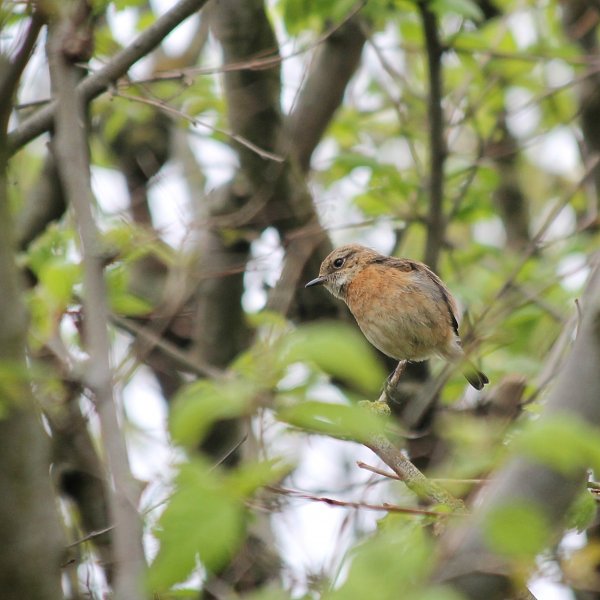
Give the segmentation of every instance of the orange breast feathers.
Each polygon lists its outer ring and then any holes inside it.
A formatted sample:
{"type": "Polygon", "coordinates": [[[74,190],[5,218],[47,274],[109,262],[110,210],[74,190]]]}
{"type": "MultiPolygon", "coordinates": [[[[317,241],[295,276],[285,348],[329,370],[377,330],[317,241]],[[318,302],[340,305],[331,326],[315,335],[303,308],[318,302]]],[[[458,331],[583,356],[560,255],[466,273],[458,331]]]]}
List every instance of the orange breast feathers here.
{"type": "Polygon", "coordinates": [[[453,300],[439,279],[424,266],[412,261],[404,263],[396,264],[369,264],[349,283],[345,299],[359,326],[369,341],[382,352],[398,360],[423,360],[434,354],[444,354],[457,337],[453,329],[451,312],[454,308],[453,300]]]}

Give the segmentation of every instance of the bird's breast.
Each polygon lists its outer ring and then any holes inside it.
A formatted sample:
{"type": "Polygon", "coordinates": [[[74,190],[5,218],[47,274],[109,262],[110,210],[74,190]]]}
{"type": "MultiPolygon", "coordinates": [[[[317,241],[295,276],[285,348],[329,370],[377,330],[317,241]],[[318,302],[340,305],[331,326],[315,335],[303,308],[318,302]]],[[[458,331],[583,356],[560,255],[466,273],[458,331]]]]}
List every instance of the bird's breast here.
{"type": "Polygon", "coordinates": [[[397,360],[423,360],[441,351],[448,342],[451,333],[445,306],[440,307],[438,302],[423,291],[413,273],[394,269],[390,270],[378,265],[373,265],[364,269],[348,284],[345,300],[366,338],[377,348],[385,354],[397,360]]]}

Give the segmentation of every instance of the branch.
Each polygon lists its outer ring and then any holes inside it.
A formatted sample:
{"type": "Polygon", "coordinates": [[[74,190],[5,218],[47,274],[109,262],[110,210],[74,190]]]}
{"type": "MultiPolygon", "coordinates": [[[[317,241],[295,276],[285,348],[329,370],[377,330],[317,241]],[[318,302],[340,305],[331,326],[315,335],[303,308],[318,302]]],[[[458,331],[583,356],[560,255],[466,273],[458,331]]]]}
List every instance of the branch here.
{"type": "MultiPolygon", "coordinates": [[[[430,480],[409,460],[401,450],[397,447],[383,434],[376,434],[364,444],[394,471],[399,480],[403,481],[409,489],[415,493],[419,498],[445,505],[460,513],[464,513],[465,509],[464,504],[461,500],[456,498],[436,483],[430,480]]],[[[407,365],[407,361],[400,361],[391,377],[387,382],[378,401],[374,402],[365,401],[361,403],[365,409],[387,416],[391,413],[388,404],[387,386],[396,387],[407,365]]]]}
{"type": "MultiPolygon", "coordinates": [[[[231,131],[263,149],[272,152],[277,150],[282,121],[279,96],[281,87],[279,62],[260,70],[249,69],[238,71],[227,71],[224,75],[224,85],[227,98],[227,111],[231,131]]],[[[215,35],[222,46],[225,63],[244,61],[252,57],[267,54],[279,57],[277,41],[261,0],[222,0],[214,5],[211,15],[211,24],[215,35]]],[[[267,197],[274,192],[275,181],[281,177],[283,166],[265,164],[264,160],[242,146],[236,146],[242,173],[249,180],[251,194],[259,192],[267,197]]]]}
{"type": "Polygon", "coordinates": [[[420,1],[418,7],[422,18],[427,54],[429,81],[428,102],[430,155],[429,160],[429,210],[425,256],[425,262],[435,271],[444,238],[445,221],[443,211],[444,164],[447,152],[444,136],[444,126],[442,105],[443,91],[441,62],[444,50],[439,39],[437,18],[430,8],[428,2],[420,1]]]}
{"type": "Polygon", "coordinates": [[[267,151],[259,147],[243,137],[225,129],[217,127],[194,117],[177,108],[170,105],[166,101],[152,99],[141,96],[136,96],[116,91],[112,95],[133,102],[137,102],[154,107],[173,117],[185,119],[193,126],[206,128],[226,136],[253,152],[263,159],[282,163],[285,159],[278,155],[267,151]]]}
{"type": "Polygon", "coordinates": [[[375,504],[363,502],[346,501],[327,497],[319,496],[306,492],[286,488],[279,486],[267,486],[267,489],[276,493],[291,497],[299,498],[327,504],[333,506],[357,509],[363,509],[413,515],[416,516],[424,516],[447,517],[448,512],[437,511],[426,509],[408,507],[404,507],[389,503],[375,504]]]}
{"type": "MultiPolygon", "coordinates": [[[[357,461],[356,465],[360,468],[389,479],[401,480],[396,474],[367,464],[362,461],[357,461]]],[[[487,482],[487,479],[475,479],[471,478],[467,479],[453,478],[434,478],[429,481],[456,484],[470,484],[474,485],[487,482]]]]}
{"type": "Polygon", "coordinates": [[[1,60],[7,62],[0,71],[0,119],[2,131],[4,131],[9,117],[12,110],[12,103],[14,95],[22,73],[30,57],[43,24],[43,20],[36,10],[32,16],[27,30],[19,48],[14,56],[8,61],[8,57],[2,56],[1,60]]]}
{"type": "MultiPolygon", "coordinates": [[[[83,103],[87,103],[108,89],[118,78],[123,76],[133,64],[146,55],[162,42],[165,37],[182,22],[203,7],[207,0],[182,0],[160,17],[128,46],[119,52],[103,67],[79,83],[76,88],[76,92],[83,103]]],[[[8,141],[9,151],[11,155],[23,146],[52,127],[54,116],[57,107],[56,99],[34,114],[9,135],[8,141]]]]}
{"type": "Polygon", "coordinates": [[[36,183],[27,193],[23,206],[15,218],[15,240],[18,249],[25,250],[34,239],[43,232],[51,221],[57,220],[64,214],[66,207],[63,191],[58,176],[54,157],[52,152],[48,152],[36,183]]]}
{"type": "Polygon", "coordinates": [[[320,141],[334,114],[342,102],[349,81],[358,67],[366,38],[362,30],[358,16],[355,15],[336,31],[330,35],[317,51],[309,73],[298,97],[295,108],[288,118],[288,125],[292,147],[303,171],[309,170],[311,155],[320,141]]]}
{"type": "Polygon", "coordinates": [[[103,259],[97,227],[92,212],[94,201],[90,183],[90,172],[85,129],[84,96],[77,93],[77,76],[74,66],[67,61],[64,48],[69,41],[69,23],[66,17],[56,25],[50,41],[49,60],[52,86],[55,91],[56,121],[55,149],[58,167],[67,200],[74,209],[80,237],[83,258],[84,282],[85,339],[89,356],[89,368],[87,374],[87,384],[94,394],[102,432],[102,439],[115,492],[109,496],[111,520],[114,524],[113,547],[116,569],[114,592],[117,600],[142,600],[142,576],[145,564],[141,542],[142,528],[137,508],[138,494],[135,482],[130,471],[126,445],[119,425],[113,393],[113,380],[109,359],[110,350],[107,327],[108,310],[103,270],[103,259]]]}
{"type": "Polygon", "coordinates": [[[129,319],[114,314],[109,317],[117,327],[134,336],[143,346],[141,350],[144,356],[155,350],[159,350],[165,354],[172,362],[174,368],[193,374],[199,377],[210,377],[214,379],[221,379],[225,377],[226,373],[218,368],[183,350],[160,334],[147,327],[136,323],[134,319],[129,319]]]}
{"type": "Polygon", "coordinates": [[[11,549],[0,553],[0,588],[4,596],[14,598],[61,598],[61,575],[58,569],[63,554],[64,542],[57,516],[55,498],[48,474],[50,463],[48,439],[32,394],[34,384],[25,355],[28,323],[15,258],[12,213],[8,187],[6,140],[6,127],[16,86],[37,35],[36,26],[32,23],[18,53],[11,65],[10,58],[0,52],[1,107],[0,126],[0,280],[3,284],[0,299],[0,363],[5,374],[0,378],[0,392],[3,416],[0,420],[0,438],[2,442],[2,454],[0,460],[0,536],[4,548],[11,549]]]}
{"type": "Polygon", "coordinates": [[[370,449],[384,462],[391,468],[401,481],[420,498],[447,506],[457,513],[465,513],[465,508],[463,502],[453,496],[441,486],[430,480],[404,455],[402,451],[393,444],[385,437],[381,435],[372,438],[366,445],[370,449]]]}
{"type": "Polygon", "coordinates": [[[113,571],[112,535],[108,520],[108,483],[104,476],[102,464],[79,403],[79,385],[71,385],[66,387],[69,395],[65,402],[66,413],[57,418],[53,415],[53,411],[46,411],[45,416],[52,431],[53,465],[52,472],[61,493],[69,497],[77,508],[80,527],[86,533],[85,540],[92,540],[107,580],[111,582],[113,571]]]}
{"type": "Polygon", "coordinates": [[[507,127],[505,113],[501,113],[498,118],[497,131],[500,136],[489,143],[486,152],[493,160],[500,176],[500,182],[493,194],[493,199],[503,223],[507,238],[506,243],[507,248],[517,252],[527,247],[529,240],[529,208],[527,199],[519,183],[517,154],[518,144],[507,127]]]}

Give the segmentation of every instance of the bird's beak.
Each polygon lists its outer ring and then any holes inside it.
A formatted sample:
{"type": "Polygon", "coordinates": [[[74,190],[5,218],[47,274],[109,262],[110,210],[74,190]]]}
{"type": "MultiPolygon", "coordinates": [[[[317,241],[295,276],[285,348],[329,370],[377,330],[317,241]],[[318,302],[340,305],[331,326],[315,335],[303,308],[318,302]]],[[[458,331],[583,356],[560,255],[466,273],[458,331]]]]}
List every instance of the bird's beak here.
{"type": "Polygon", "coordinates": [[[320,276],[306,283],[305,288],[311,287],[316,285],[320,285],[326,282],[326,277],[322,276],[320,276]]]}

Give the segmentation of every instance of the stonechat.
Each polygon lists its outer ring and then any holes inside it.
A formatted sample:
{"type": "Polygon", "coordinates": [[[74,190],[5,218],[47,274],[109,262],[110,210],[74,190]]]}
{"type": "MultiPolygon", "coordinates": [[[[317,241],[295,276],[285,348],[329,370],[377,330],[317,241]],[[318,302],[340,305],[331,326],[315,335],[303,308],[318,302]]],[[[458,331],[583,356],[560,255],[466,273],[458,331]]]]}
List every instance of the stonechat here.
{"type": "Polygon", "coordinates": [[[329,292],[346,303],[368,341],[386,355],[400,361],[422,361],[436,355],[454,363],[462,363],[463,372],[468,382],[479,391],[489,382],[489,378],[465,358],[458,330],[458,311],[456,302],[448,289],[438,276],[423,263],[413,260],[382,255],[373,250],[357,244],[349,244],[334,250],[322,262],[318,277],[308,282],[305,287],[324,285],[329,292]]]}

